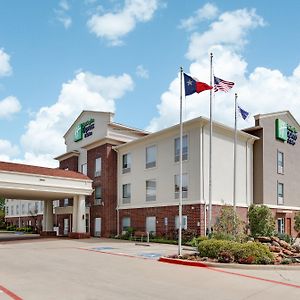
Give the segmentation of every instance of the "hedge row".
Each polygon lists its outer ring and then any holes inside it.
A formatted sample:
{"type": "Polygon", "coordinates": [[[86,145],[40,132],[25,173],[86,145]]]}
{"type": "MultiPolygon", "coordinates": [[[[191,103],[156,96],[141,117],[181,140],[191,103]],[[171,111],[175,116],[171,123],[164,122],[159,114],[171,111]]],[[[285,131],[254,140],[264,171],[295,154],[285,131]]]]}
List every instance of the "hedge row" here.
{"type": "Polygon", "coordinates": [[[198,248],[199,253],[201,257],[206,257],[216,259],[221,262],[233,262],[252,264],[271,264],[274,262],[274,258],[273,254],[269,251],[268,247],[260,243],[254,242],[240,243],[231,241],[211,239],[209,240],[205,240],[199,243],[198,248]]]}

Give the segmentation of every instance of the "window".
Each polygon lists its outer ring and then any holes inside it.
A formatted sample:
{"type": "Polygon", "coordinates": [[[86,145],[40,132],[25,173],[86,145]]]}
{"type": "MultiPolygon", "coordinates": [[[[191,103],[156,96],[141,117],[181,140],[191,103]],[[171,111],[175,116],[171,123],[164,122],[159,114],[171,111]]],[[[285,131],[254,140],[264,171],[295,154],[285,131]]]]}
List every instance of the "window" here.
{"type": "Polygon", "coordinates": [[[146,183],[146,201],[155,201],[156,199],[156,180],[147,180],[146,183]]]}
{"type": "Polygon", "coordinates": [[[129,153],[122,155],[122,174],[127,173],[131,171],[131,154],[129,153]]]}
{"type": "Polygon", "coordinates": [[[6,206],[6,215],[10,214],[9,213],[9,208],[10,207],[6,206]]]}
{"type": "MultiPolygon", "coordinates": [[[[187,230],[187,217],[188,216],[184,215],[182,217],[182,229],[187,230]]],[[[178,229],[179,229],[179,216],[176,216],[175,219],[175,228],[178,229]]]]}
{"type": "Polygon", "coordinates": [[[101,158],[96,158],[95,163],[95,177],[101,176],[101,158]]]}
{"type": "Polygon", "coordinates": [[[283,205],[284,203],[284,185],[283,183],[279,183],[278,181],[277,186],[277,197],[278,195],[277,204],[279,205],[283,205]]]}
{"type": "Polygon", "coordinates": [[[131,184],[123,184],[122,189],[123,187],[123,194],[122,192],[123,200],[123,204],[127,204],[131,202],[131,184]]]}
{"type": "Polygon", "coordinates": [[[22,204],[22,214],[25,214],[25,204],[22,204]]]}
{"type": "Polygon", "coordinates": [[[156,154],[157,150],[155,149],[157,149],[155,145],[154,146],[150,146],[146,148],[146,168],[151,168],[156,166],[156,154]]]}
{"type": "Polygon", "coordinates": [[[100,186],[96,186],[98,187],[95,187],[95,203],[93,204],[97,205],[100,205],[101,203],[102,195],[102,191],[100,186]]]}
{"type": "Polygon", "coordinates": [[[28,203],[28,213],[31,213],[31,203],[28,203]]]}
{"type": "Polygon", "coordinates": [[[127,231],[128,229],[131,225],[131,218],[129,217],[123,217],[122,220],[122,231],[127,231]]]}
{"type": "MultiPolygon", "coordinates": [[[[182,198],[187,198],[188,196],[188,177],[186,173],[184,174],[182,174],[182,198]]],[[[180,177],[179,175],[175,175],[174,178],[175,186],[174,184],[175,192],[175,199],[177,199],[179,198],[180,184],[180,177]]]]}
{"type": "Polygon", "coordinates": [[[87,163],[83,164],[81,166],[81,173],[85,175],[87,175],[87,163]]]}
{"type": "Polygon", "coordinates": [[[285,219],[283,218],[278,218],[277,221],[278,233],[281,234],[285,233],[285,219]]]}
{"type": "Polygon", "coordinates": [[[146,231],[153,235],[155,235],[156,231],[156,217],[154,216],[148,216],[150,217],[146,217],[146,231]]]}
{"type": "Polygon", "coordinates": [[[16,214],[19,215],[19,205],[16,205],[16,214]]]}
{"type": "Polygon", "coordinates": [[[284,174],[284,153],[279,151],[277,153],[277,170],[278,174],[284,174]]]}
{"type": "MultiPolygon", "coordinates": [[[[187,160],[188,158],[188,136],[186,135],[182,137],[182,160],[187,160]]],[[[180,138],[176,138],[175,141],[174,145],[175,147],[175,162],[178,162],[180,159],[180,138]]]]}
{"type": "Polygon", "coordinates": [[[35,213],[38,213],[38,202],[35,202],[35,213]]]}
{"type": "Polygon", "coordinates": [[[14,215],[14,206],[11,206],[11,215],[14,215]]]}
{"type": "Polygon", "coordinates": [[[69,200],[70,199],[66,198],[64,200],[64,207],[67,207],[69,204],[69,200]]]}

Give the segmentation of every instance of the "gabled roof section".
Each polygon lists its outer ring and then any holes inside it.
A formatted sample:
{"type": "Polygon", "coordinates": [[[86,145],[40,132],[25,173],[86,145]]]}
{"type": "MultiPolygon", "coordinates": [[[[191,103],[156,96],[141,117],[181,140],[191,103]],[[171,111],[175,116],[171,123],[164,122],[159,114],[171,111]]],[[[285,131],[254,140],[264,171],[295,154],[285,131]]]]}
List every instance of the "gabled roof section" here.
{"type": "MultiPolygon", "coordinates": [[[[171,131],[175,129],[175,128],[179,128],[179,124],[178,124],[171,126],[147,135],[138,139],[136,139],[130,142],[122,144],[118,146],[114,147],[114,149],[118,149],[130,145],[144,141],[153,137],[156,137],[160,135],[171,131]]],[[[209,123],[209,119],[201,116],[196,118],[183,122],[183,126],[187,126],[195,123],[201,124],[205,124],[205,125],[209,123]]],[[[234,129],[224,124],[217,122],[213,121],[213,126],[224,129],[224,130],[233,132],[235,130],[234,129]]],[[[238,134],[250,138],[254,140],[258,140],[259,138],[255,136],[240,130],[238,130],[238,134]]],[[[179,134],[179,129],[178,132],[179,134]]]]}
{"type": "Polygon", "coordinates": [[[110,112],[93,111],[89,110],[83,110],[80,114],[72,124],[64,135],[63,137],[65,138],[66,136],[71,130],[77,122],[83,115],[84,114],[89,113],[104,114],[108,114],[110,115],[110,119],[112,120],[114,116],[114,113],[110,112]]]}
{"type": "Polygon", "coordinates": [[[88,181],[92,180],[84,174],[72,171],[55,168],[49,168],[30,165],[20,164],[16,163],[2,162],[0,160],[0,172],[5,171],[18,173],[22,173],[35,175],[46,176],[65,178],[84,180],[90,180],[88,181]]]}
{"type": "Polygon", "coordinates": [[[294,117],[289,110],[285,110],[287,111],[272,112],[274,113],[259,114],[254,116],[255,120],[271,117],[278,117],[284,115],[288,115],[298,127],[300,130],[300,125],[296,119],[294,117]]]}
{"type": "Polygon", "coordinates": [[[122,130],[126,130],[139,135],[143,136],[151,134],[151,132],[146,131],[139,129],[127,126],[119,123],[113,122],[112,121],[109,125],[109,126],[121,129],[122,130]]]}

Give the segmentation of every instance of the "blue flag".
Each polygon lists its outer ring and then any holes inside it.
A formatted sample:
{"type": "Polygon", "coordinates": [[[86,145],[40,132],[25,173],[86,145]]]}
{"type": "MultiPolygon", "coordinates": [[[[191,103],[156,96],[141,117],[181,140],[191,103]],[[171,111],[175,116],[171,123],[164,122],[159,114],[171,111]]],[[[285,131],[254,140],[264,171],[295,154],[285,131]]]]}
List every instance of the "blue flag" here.
{"type": "Polygon", "coordinates": [[[239,106],[238,105],[238,110],[242,118],[245,120],[249,117],[249,112],[246,111],[239,106]]]}

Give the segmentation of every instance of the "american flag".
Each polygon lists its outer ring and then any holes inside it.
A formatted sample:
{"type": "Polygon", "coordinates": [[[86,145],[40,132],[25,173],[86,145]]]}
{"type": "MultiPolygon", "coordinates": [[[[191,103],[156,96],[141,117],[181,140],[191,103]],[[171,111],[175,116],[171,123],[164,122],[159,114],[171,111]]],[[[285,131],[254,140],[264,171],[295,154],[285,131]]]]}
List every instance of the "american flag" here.
{"type": "Polygon", "coordinates": [[[217,77],[214,76],[214,92],[216,92],[220,90],[221,91],[227,92],[233,87],[234,83],[232,82],[226,81],[217,77]]]}

